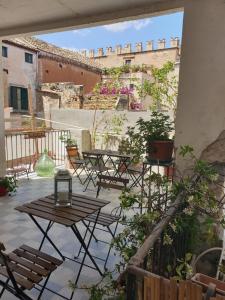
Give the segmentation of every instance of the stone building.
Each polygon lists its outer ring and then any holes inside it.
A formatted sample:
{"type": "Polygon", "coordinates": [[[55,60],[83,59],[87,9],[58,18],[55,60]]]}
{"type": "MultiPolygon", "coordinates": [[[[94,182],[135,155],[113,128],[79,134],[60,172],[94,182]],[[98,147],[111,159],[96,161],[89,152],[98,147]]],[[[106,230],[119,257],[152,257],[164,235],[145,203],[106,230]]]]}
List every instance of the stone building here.
{"type": "Polygon", "coordinates": [[[82,53],[86,58],[87,56],[94,61],[102,64],[103,66],[108,68],[113,67],[125,65],[140,65],[144,64],[148,66],[152,65],[156,67],[161,67],[165,62],[170,61],[176,63],[180,61],[180,42],[179,38],[171,38],[169,47],[166,46],[166,39],[159,39],[156,48],[153,41],[147,41],[147,42],[144,48],[142,42],[136,43],[134,50],[131,44],[126,44],[123,48],[121,45],[117,45],[114,49],[110,46],[105,49],[105,52],[103,48],[99,48],[96,54],[93,49],[89,50],[89,53],[82,51],[82,53]]]}
{"type": "MultiPolygon", "coordinates": [[[[177,38],[171,38],[168,48],[165,39],[159,39],[156,48],[153,41],[148,41],[144,48],[142,42],[136,43],[135,49],[133,49],[131,44],[126,44],[123,48],[121,45],[117,45],[114,49],[111,46],[106,48],[106,52],[102,48],[98,48],[97,53],[92,49],[88,52],[82,50],[82,53],[86,58],[87,56],[94,61],[100,63],[106,68],[118,67],[125,66],[129,67],[129,70],[120,76],[120,83],[128,88],[133,89],[134,100],[141,104],[142,109],[149,109],[152,102],[152,100],[150,96],[143,97],[138,95],[137,89],[134,87],[137,85],[142,85],[145,80],[151,81],[151,72],[149,67],[153,66],[159,68],[169,61],[175,63],[175,68],[174,73],[178,79],[179,72],[180,50],[180,40],[177,38]],[[141,71],[137,66],[146,66],[145,71],[141,71]]],[[[108,75],[102,75],[103,82],[111,81],[111,77],[108,75]]]]}
{"type": "Polygon", "coordinates": [[[32,37],[21,37],[4,41],[2,50],[5,97],[5,107],[9,106],[13,107],[13,111],[18,112],[28,112],[28,85],[31,86],[33,97],[33,104],[35,111],[40,112],[43,110],[42,97],[37,96],[36,91],[41,84],[45,83],[68,82],[83,86],[83,90],[84,94],[89,93],[97,83],[101,81],[101,73],[102,71],[100,65],[88,58],[86,58],[76,52],[61,48],[32,37]]]}
{"type": "Polygon", "coordinates": [[[28,86],[30,85],[32,93],[33,102],[35,106],[36,96],[35,92],[37,83],[37,50],[27,45],[22,45],[13,40],[3,41],[2,48],[2,61],[3,73],[4,95],[4,107],[12,107],[14,112],[28,112],[28,86]]]}

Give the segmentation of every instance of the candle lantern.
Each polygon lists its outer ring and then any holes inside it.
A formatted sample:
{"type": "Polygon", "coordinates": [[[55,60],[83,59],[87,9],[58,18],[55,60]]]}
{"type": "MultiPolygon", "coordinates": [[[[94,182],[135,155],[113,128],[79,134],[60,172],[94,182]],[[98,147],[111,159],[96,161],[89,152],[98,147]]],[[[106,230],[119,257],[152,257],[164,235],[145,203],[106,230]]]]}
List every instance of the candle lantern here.
{"type": "Polygon", "coordinates": [[[58,207],[71,207],[72,205],[72,177],[69,172],[68,170],[59,170],[55,176],[55,206],[58,207]]]}

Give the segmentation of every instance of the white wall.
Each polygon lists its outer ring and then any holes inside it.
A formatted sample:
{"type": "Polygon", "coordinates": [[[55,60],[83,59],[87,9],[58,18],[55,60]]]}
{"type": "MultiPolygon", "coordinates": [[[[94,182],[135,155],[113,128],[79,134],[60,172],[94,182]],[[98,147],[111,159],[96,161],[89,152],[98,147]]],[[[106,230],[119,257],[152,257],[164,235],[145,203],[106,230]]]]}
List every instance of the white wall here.
{"type": "MultiPolygon", "coordinates": [[[[219,136],[219,135],[225,128],[225,81],[224,77],[225,73],[225,0],[186,0],[185,7],[182,49],[180,73],[180,82],[176,123],[176,145],[177,147],[183,144],[188,144],[193,146],[197,156],[200,156],[202,151],[219,136]]],[[[178,166],[182,169],[185,165],[183,160],[178,160],[178,166]]]]}
{"type": "Polygon", "coordinates": [[[36,95],[35,91],[37,82],[37,56],[35,52],[29,50],[5,43],[3,43],[3,47],[4,46],[8,48],[8,57],[3,57],[2,60],[3,69],[7,69],[8,71],[7,77],[8,87],[12,85],[15,86],[27,88],[30,83],[32,89],[33,103],[34,109],[36,106],[36,95]],[[33,54],[33,64],[25,62],[25,52],[33,54]]]}

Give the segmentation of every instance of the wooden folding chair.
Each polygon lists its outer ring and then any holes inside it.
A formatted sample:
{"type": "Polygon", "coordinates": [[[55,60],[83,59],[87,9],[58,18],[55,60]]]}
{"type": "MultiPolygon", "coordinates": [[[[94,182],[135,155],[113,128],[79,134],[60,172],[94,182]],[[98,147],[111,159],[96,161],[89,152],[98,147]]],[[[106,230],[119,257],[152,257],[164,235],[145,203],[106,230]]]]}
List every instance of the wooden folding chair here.
{"type": "MultiPolygon", "coordinates": [[[[121,207],[116,207],[109,213],[100,212],[96,223],[95,231],[98,230],[108,233],[114,240],[117,230],[122,211],[121,207]],[[111,227],[114,226],[114,228],[111,227]]],[[[83,223],[86,228],[86,230],[84,236],[84,240],[85,240],[88,233],[89,232],[90,233],[94,223],[96,219],[96,214],[95,214],[88,216],[83,222],[83,223]]],[[[109,257],[112,248],[111,241],[110,242],[100,239],[96,238],[96,237],[94,233],[93,236],[95,240],[95,242],[100,242],[109,245],[109,248],[107,254],[105,258],[95,257],[96,258],[104,262],[104,270],[106,270],[109,257]]],[[[77,257],[79,257],[79,256],[82,251],[82,247],[80,247],[77,257]]]]}
{"type": "Polygon", "coordinates": [[[98,177],[99,181],[97,183],[98,188],[97,191],[96,197],[98,197],[101,189],[102,188],[121,190],[122,190],[126,189],[129,182],[129,179],[125,178],[121,178],[121,177],[105,175],[99,174],[98,177]]]}
{"type": "Polygon", "coordinates": [[[76,174],[81,184],[83,184],[81,177],[82,172],[84,171],[86,172],[85,160],[80,158],[80,155],[78,151],[78,156],[72,156],[68,154],[68,159],[70,163],[70,164],[73,169],[74,170],[73,175],[76,174]]]}
{"type": "MultiPolygon", "coordinates": [[[[0,292],[0,299],[6,290],[11,293],[18,298],[22,300],[33,300],[25,292],[25,290],[30,290],[34,288],[40,291],[39,295],[37,299],[41,299],[41,297],[45,289],[51,274],[59,266],[62,264],[62,261],[51,256],[47,254],[25,245],[23,245],[17,249],[10,253],[5,254],[5,249],[4,245],[0,242],[0,275],[6,277],[6,281],[0,280],[0,286],[2,286],[2,290],[0,292]],[[39,283],[45,278],[43,285],[39,283]]],[[[49,289],[48,290],[64,298],[66,297],[60,295],[49,289]]]]}

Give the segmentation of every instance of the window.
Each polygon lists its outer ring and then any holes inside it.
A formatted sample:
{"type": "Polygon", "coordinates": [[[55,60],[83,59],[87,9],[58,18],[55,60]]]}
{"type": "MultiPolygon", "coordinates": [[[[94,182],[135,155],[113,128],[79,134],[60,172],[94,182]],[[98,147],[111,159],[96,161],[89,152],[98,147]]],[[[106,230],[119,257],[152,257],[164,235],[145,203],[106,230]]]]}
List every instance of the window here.
{"type": "Polygon", "coordinates": [[[10,91],[9,106],[14,108],[13,109],[13,110],[18,112],[23,111],[28,111],[28,92],[27,88],[25,88],[14,86],[10,86],[10,91]]]}
{"type": "Polygon", "coordinates": [[[4,46],[2,46],[2,56],[4,57],[8,57],[8,48],[4,46]]]}
{"type": "Polygon", "coordinates": [[[125,65],[131,65],[131,59],[127,59],[126,61],[125,59],[125,65]]]}
{"type": "Polygon", "coordinates": [[[32,64],[33,62],[33,54],[32,54],[25,52],[25,62],[30,63],[32,64]]]}

